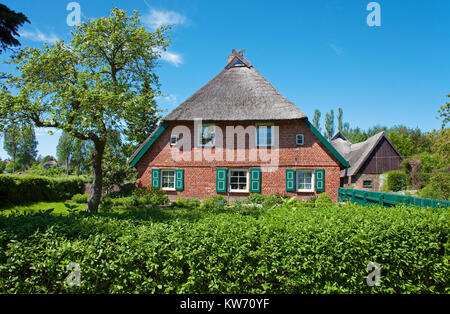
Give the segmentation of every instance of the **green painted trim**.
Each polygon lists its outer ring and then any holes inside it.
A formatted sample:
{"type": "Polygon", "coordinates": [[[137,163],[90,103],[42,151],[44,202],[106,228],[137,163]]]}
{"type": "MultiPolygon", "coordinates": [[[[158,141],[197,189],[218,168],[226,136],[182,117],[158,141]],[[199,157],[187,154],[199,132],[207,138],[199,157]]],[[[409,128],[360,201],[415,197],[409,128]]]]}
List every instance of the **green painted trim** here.
{"type": "Polygon", "coordinates": [[[129,164],[131,166],[129,167],[134,167],[137,163],[148,150],[151,146],[159,137],[169,125],[169,123],[165,122],[158,126],[158,127],[154,134],[153,134],[148,142],[141,149],[138,153],[129,164]]]}
{"type": "Polygon", "coordinates": [[[184,169],[176,169],[175,172],[175,189],[178,191],[184,190],[184,169]]]}
{"type": "Polygon", "coordinates": [[[316,169],[315,172],[315,190],[320,192],[324,192],[325,190],[325,170],[323,169],[316,169]]]}
{"type": "Polygon", "coordinates": [[[216,171],[216,192],[223,193],[227,191],[227,168],[217,168],[216,171]]]}
{"type": "Polygon", "coordinates": [[[250,171],[250,192],[253,193],[261,193],[261,169],[259,168],[251,168],[250,171]],[[255,186],[256,184],[256,188],[255,186]]]}
{"type": "Polygon", "coordinates": [[[307,119],[303,120],[305,124],[309,129],[319,140],[336,158],[341,164],[342,166],[346,167],[350,167],[350,165],[339,153],[330,143],[307,119]]]}

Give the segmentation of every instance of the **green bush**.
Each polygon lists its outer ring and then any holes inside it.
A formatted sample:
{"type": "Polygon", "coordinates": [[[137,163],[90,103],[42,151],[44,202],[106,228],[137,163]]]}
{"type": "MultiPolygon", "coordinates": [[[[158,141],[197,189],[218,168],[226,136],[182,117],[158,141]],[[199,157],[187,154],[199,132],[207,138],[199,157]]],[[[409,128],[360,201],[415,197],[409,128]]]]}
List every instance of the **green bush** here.
{"type": "Polygon", "coordinates": [[[172,202],[172,206],[176,207],[185,208],[196,208],[200,207],[201,203],[201,201],[200,200],[195,198],[189,199],[178,197],[176,201],[172,202]]]}
{"type": "Polygon", "coordinates": [[[133,191],[133,195],[142,200],[144,204],[153,205],[165,205],[169,203],[169,199],[165,191],[160,189],[152,189],[154,188],[147,189],[143,188],[139,188],[133,191]]]}
{"type": "Polygon", "coordinates": [[[263,212],[257,216],[239,213],[231,209],[220,213],[199,209],[177,209],[165,210],[155,207],[124,214],[92,214],[80,213],[58,218],[46,213],[38,215],[0,217],[0,293],[238,293],[449,293],[448,273],[449,211],[414,207],[397,207],[387,208],[346,205],[303,209],[297,206],[280,206],[263,212]],[[381,286],[369,287],[366,283],[368,262],[377,262],[381,268],[381,286]],[[71,262],[79,263],[81,271],[81,286],[68,287],[66,280],[69,273],[66,266],[71,262]]]}
{"type": "Polygon", "coordinates": [[[327,193],[320,193],[315,200],[315,206],[325,206],[334,204],[334,203],[327,193]]]}
{"type": "Polygon", "coordinates": [[[70,177],[56,178],[35,176],[23,175],[0,175],[0,206],[10,203],[17,205],[33,202],[48,201],[58,201],[71,199],[72,196],[83,192],[86,179],[78,177],[70,177]]]}
{"type": "Polygon", "coordinates": [[[407,180],[406,172],[398,170],[393,170],[395,171],[390,171],[386,173],[386,186],[387,191],[395,191],[393,192],[399,191],[403,188],[406,188],[407,180]]]}
{"type": "Polygon", "coordinates": [[[76,194],[72,197],[72,201],[79,204],[87,203],[89,199],[89,195],[87,194],[76,194]]]}
{"type": "Polygon", "coordinates": [[[216,195],[208,198],[203,199],[201,206],[201,208],[209,209],[213,210],[214,209],[221,210],[225,209],[225,204],[226,206],[228,202],[227,201],[224,197],[220,195],[216,195]]]}
{"type": "Polygon", "coordinates": [[[421,197],[437,199],[444,200],[450,200],[450,172],[446,171],[437,171],[430,174],[427,185],[419,191],[419,196],[421,197]]]}

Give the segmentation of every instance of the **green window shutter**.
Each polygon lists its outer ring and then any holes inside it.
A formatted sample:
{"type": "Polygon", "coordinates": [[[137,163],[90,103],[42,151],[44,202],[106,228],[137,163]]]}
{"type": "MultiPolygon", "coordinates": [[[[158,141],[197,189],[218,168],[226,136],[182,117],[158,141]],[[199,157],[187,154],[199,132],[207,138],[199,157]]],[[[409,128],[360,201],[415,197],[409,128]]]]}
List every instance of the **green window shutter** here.
{"type": "Polygon", "coordinates": [[[216,173],[216,191],[219,192],[226,192],[227,190],[227,169],[225,168],[217,168],[216,173]]]}
{"type": "Polygon", "coordinates": [[[178,190],[183,190],[184,188],[184,170],[182,169],[179,169],[175,170],[175,189],[178,190]]]}
{"type": "Polygon", "coordinates": [[[152,169],[151,173],[151,177],[152,187],[156,189],[159,189],[160,187],[160,170],[158,169],[152,169]]]}
{"type": "Polygon", "coordinates": [[[291,169],[286,169],[286,191],[295,191],[295,170],[291,169]]]}
{"type": "Polygon", "coordinates": [[[250,192],[255,193],[260,193],[261,191],[261,169],[257,168],[251,168],[250,171],[250,192]]]}
{"type": "Polygon", "coordinates": [[[321,192],[325,191],[325,170],[323,169],[316,169],[315,172],[315,187],[316,191],[320,191],[321,192]]]}

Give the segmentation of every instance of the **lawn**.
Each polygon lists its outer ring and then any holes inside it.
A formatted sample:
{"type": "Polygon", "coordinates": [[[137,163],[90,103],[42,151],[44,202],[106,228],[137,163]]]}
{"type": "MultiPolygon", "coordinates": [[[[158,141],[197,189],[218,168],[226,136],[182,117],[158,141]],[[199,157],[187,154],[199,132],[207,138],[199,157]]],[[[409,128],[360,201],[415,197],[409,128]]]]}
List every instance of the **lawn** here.
{"type": "Polygon", "coordinates": [[[51,210],[53,215],[69,215],[70,211],[74,211],[78,212],[86,209],[86,204],[78,204],[71,202],[39,202],[26,205],[11,206],[0,208],[0,214],[7,217],[14,213],[15,215],[22,214],[36,214],[51,210]]]}
{"type": "Polygon", "coordinates": [[[201,202],[179,202],[173,207],[132,207],[110,208],[92,216],[81,211],[64,212],[65,203],[42,203],[29,206],[34,213],[39,209],[55,208],[54,213],[44,212],[28,215],[12,214],[0,216],[0,293],[412,293],[449,293],[449,263],[448,256],[449,214],[447,209],[437,210],[402,206],[390,208],[327,204],[321,206],[286,200],[282,203],[258,206],[243,202],[227,205],[215,198],[201,202]],[[381,268],[380,286],[367,286],[368,262],[377,262],[381,268]],[[80,264],[80,286],[69,286],[67,265],[72,262],[80,264]]]}

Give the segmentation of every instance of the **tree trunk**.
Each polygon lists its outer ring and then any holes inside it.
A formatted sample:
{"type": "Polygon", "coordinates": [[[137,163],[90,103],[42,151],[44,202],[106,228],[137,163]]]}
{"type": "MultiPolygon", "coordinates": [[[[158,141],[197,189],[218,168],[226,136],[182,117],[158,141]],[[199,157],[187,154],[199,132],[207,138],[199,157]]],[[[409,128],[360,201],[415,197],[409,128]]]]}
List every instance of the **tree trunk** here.
{"type": "Polygon", "coordinates": [[[91,188],[90,194],[90,198],[87,207],[87,212],[98,212],[98,209],[100,202],[102,194],[102,183],[103,179],[102,166],[102,162],[104,150],[105,149],[106,139],[102,139],[94,142],[93,163],[93,182],[91,188]]]}
{"type": "Polygon", "coordinates": [[[66,160],[66,174],[69,175],[69,157],[67,157],[66,160]]]}
{"type": "Polygon", "coordinates": [[[12,173],[15,174],[15,170],[16,158],[16,151],[14,151],[13,162],[13,169],[12,173]]]}

